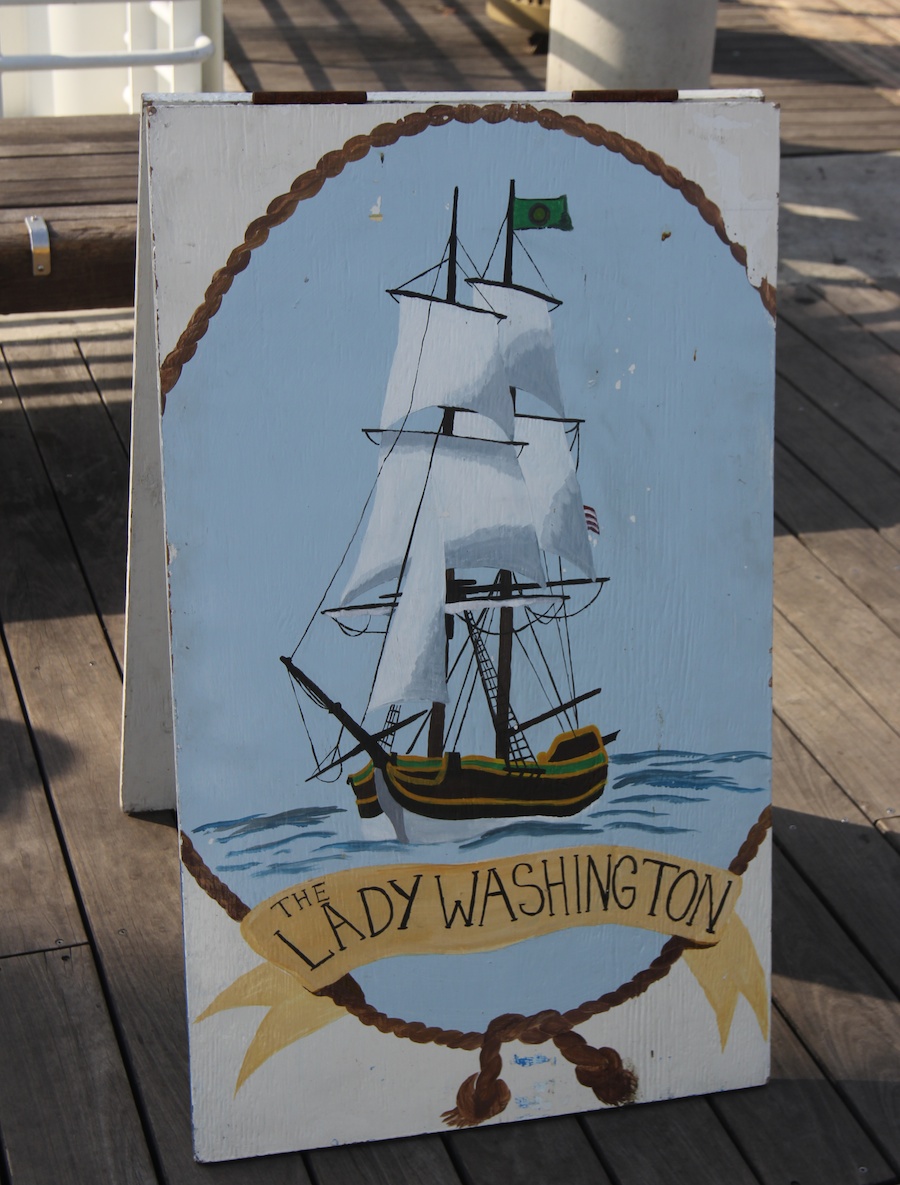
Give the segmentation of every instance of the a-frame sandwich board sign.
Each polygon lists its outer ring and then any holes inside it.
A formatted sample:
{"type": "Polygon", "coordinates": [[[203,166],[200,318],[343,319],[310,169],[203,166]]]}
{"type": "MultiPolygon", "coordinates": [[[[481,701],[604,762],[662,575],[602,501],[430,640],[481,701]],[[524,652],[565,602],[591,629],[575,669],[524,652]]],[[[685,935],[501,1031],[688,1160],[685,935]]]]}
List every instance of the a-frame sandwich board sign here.
{"type": "Polygon", "coordinates": [[[175,779],[181,828],[196,1155],[211,1160],[562,1113],[758,1083],[767,1076],[771,498],[777,113],[757,95],[717,93],[610,102],[549,95],[334,96],[334,102],[148,99],[143,115],[122,805],[133,811],[171,806],[175,779]]]}

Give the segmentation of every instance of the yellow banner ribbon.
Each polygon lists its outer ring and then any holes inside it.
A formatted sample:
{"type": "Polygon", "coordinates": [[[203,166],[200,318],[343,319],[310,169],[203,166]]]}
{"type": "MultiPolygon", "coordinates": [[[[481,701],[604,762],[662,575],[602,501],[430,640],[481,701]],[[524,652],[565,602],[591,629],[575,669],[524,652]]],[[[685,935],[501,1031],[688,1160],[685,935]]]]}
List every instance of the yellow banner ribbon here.
{"type": "Polygon", "coordinates": [[[240,923],[245,940],[266,961],[220,994],[198,1020],[228,1008],[255,1005],[268,1009],[243,1062],[237,1088],[271,1055],[346,1013],[329,999],[312,994],[362,965],[398,955],[457,954],[494,950],[567,928],[611,924],[637,927],[687,939],[695,945],[684,956],[715,1012],[724,1049],[739,994],[747,996],[765,1035],[768,1021],[765,978],[750,935],[734,911],[741,889],[741,878],[728,870],[655,852],[617,846],[591,845],[474,863],[379,865],[336,872],[292,886],[257,905],[240,923]]]}

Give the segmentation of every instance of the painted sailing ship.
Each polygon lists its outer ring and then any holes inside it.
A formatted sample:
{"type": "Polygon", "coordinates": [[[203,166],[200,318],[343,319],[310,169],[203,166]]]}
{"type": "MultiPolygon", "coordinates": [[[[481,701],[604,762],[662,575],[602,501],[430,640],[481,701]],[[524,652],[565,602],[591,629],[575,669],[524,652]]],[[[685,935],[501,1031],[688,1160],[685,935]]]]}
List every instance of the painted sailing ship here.
{"type": "Polygon", "coordinates": [[[382,643],[363,720],[386,708],[385,726],[373,733],[297,665],[297,653],[281,658],[294,682],[357,743],[316,766],[316,778],[366,753],[369,761],[347,778],[363,819],[387,815],[400,842],[456,840],[486,831],[491,820],[576,815],[602,794],[607,781],[609,741],[594,723],[579,724],[579,705],[599,694],[599,687],[576,694],[568,629],[571,613],[590,608],[608,578],[595,576],[589,531],[598,532],[594,512],[583,504],[572,448],[582,424],[564,411],[551,332],[550,312],[562,303],[547,293],[513,283],[513,254],[518,229],[571,226],[565,199],[518,200],[510,183],[503,279],[481,275],[459,282],[456,190],[450,235],[440,262],[408,283],[447,268],[446,289],[439,295],[405,286],[388,291],[399,306],[399,333],[379,428],[363,429],[379,450],[377,476],[356,561],[336,606],[322,610],[346,631],[364,633],[380,621],[382,643]],[[548,708],[520,722],[512,702],[513,669],[516,662],[546,665],[548,708]],[[490,716],[494,754],[461,755],[457,744],[473,697],[490,716]],[[547,627],[568,651],[563,688],[547,662],[538,631],[547,627]],[[534,753],[529,736],[554,720],[561,729],[544,749],[534,753]],[[398,733],[418,725],[406,754],[397,751],[398,733]],[[520,391],[539,401],[539,415],[516,406],[520,391]],[[406,705],[430,705],[406,716],[406,705]]]}

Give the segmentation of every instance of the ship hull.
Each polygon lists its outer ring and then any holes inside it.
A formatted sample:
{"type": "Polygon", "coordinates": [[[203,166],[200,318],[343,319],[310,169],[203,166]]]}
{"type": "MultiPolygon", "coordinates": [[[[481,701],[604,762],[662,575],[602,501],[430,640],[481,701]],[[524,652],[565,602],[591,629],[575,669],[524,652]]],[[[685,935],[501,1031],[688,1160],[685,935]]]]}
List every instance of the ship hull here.
{"type": "Polygon", "coordinates": [[[415,755],[392,755],[381,770],[370,764],[347,779],[355,794],[360,817],[369,819],[386,813],[400,839],[413,842],[412,833],[422,833],[425,820],[437,824],[423,831],[431,842],[480,834],[484,821],[535,816],[564,817],[578,813],[602,795],[608,777],[608,757],[599,729],[590,726],[558,735],[545,753],[539,753],[535,762],[508,765],[500,759],[483,756],[462,756],[452,753],[433,758],[415,755]]]}

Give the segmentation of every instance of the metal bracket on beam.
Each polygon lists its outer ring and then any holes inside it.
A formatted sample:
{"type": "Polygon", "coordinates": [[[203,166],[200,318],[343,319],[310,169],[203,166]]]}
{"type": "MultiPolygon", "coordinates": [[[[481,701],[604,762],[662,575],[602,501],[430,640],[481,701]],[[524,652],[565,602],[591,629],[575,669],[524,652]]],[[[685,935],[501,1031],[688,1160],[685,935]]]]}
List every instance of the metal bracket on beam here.
{"type": "Polygon", "coordinates": [[[51,258],[49,232],[45,220],[39,215],[26,216],[25,221],[29,235],[32,256],[33,272],[34,276],[48,276],[51,271],[51,258]]]}

